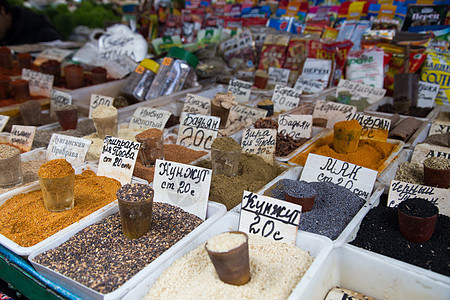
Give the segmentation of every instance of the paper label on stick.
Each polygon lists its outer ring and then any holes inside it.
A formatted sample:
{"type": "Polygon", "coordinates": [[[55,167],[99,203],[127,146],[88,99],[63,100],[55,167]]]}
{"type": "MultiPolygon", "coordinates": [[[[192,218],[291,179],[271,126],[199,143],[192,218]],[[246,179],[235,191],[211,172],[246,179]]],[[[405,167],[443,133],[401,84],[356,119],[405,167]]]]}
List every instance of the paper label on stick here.
{"type": "Polygon", "coordinates": [[[211,106],[211,99],[197,95],[188,93],[186,97],[185,103],[183,107],[182,112],[192,113],[199,114],[207,115],[210,114],[211,106]]]}
{"type": "Polygon", "coordinates": [[[305,164],[300,180],[304,180],[308,182],[331,182],[349,190],[359,197],[366,200],[370,197],[378,172],[367,168],[332,158],[318,155],[310,153],[305,164]]]}
{"type": "Polygon", "coordinates": [[[163,110],[144,106],[141,106],[136,109],[131,119],[129,124],[129,128],[132,129],[136,128],[143,129],[156,128],[162,130],[164,129],[167,122],[170,117],[171,113],[168,111],[163,110]]]}
{"type": "Polygon", "coordinates": [[[64,135],[53,133],[46,151],[46,160],[58,159],[62,158],[65,159],[73,165],[78,165],[83,163],[87,152],[92,142],[91,140],[84,139],[71,136],[64,135]]]}
{"type": "Polygon", "coordinates": [[[72,95],[69,94],[61,91],[55,90],[51,90],[50,107],[50,112],[51,116],[55,116],[55,108],[59,106],[69,105],[72,104],[72,95]]]}
{"type": "Polygon", "coordinates": [[[317,100],[314,110],[313,115],[313,119],[320,118],[327,120],[327,124],[326,128],[333,128],[335,123],[346,120],[347,115],[350,113],[356,113],[357,107],[339,103],[332,102],[328,102],[323,100],[317,100]]]}
{"type": "Polygon", "coordinates": [[[354,113],[350,113],[346,116],[346,120],[350,121],[351,120],[356,119],[363,128],[361,135],[361,139],[368,139],[381,141],[386,142],[388,137],[391,121],[392,120],[379,117],[354,113]]]}
{"type": "Polygon", "coordinates": [[[247,128],[244,132],[242,139],[241,146],[244,153],[254,154],[259,156],[269,163],[273,163],[276,145],[276,139],[277,129],[263,129],[247,128]]]}
{"type": "Polygon", "coordinates": [[[229,91],[236,97],[235,101],[239,103],[242,103],[247,102],[250,100],[251,90],[252,83],[236,79],[231,79],[228,86],[228,91],[229,91]]]}
{"type": "Polygon", "coordinates": [[[126,56],[122,56],[122,57],[109,61],[108,62],[108,63],[103,65],[103,66],[107,71],[107,73],[108,77],[117,79],[121,79],[127,75],[135,70],[138,64],[132,59],[130,57],[126,56]]]}
{"type": "Polygon", "coordinates": [[[411,163],[416,163],[422,165],[425,159],[426,159],[430,157],[440,157],[450,159],[450,148],[423,143],[424,144],[418,144],[414,149],[414,151],[411,159],[411,163]]]}
{"type": "Polygon", "coordinates": [[[302,90],[304,94],[305,93],[312,94],[317,93],[326,89],[327,85],[326,83],[308,78],[301,75],[300,75],[297,80],[295,84],[294,89],[298,90],[302,90]]]}
{"type": "Polygon", "coordinates": [[[299,115],[281,114],[278,119],[278,132],[292,137],[295,141],[301,138],[310,138],[312,130],[312,115],[299,115]]]}
{"type": "Polygon", "coordinates": [[[449,133],[450,131],[450,122],[448,121],[434,121],[431,126],[428,135],[441,134],[449,133]]]}
{"type": "Polygon", "coordinates": [[[92,114],[95,109],[100,105],[104,105],[109,107],[113,106],[114,101],[114,97],[110,97],[96,94],[91,94],[89,112],[89,118],[92,118],[92,114]]]}
{"type": "Polygon", "coordinates": [[[300,222],[302,208],[301,205],[296,204],[253,193],[248,191],[244,191],[242,199],[241,210],[239,225],[239,230],[244,232],[269,238],[275,241],[291,242],[295,244],[296,240],[298,227],[300,222]]]}
{"type": "Polygon", "coordinates": [[[206,220],[207,205],[209,194],[212,175],[212,171],[209,169],[168,161],[156,159],[153,187],[155,191],[154,197],[154,201],[168,203],[180,207],[186,211],[199,217],[203,220],[206,220]]]}
{"type": "Polygon", "coordinates": [[[219,129],[220,117],[208,116],[183,112],[180,118],[180,126],[178,135],[177,140],[177,144],[196,150],[210,150],[212,142],[216,138],[219,129]]]}
{"type": "Polygon", "coordinates": [[[389,207],[396,207],[401,202],[410,198],[421,198],[426,199],[435,204],[439,209],[439,213],[445,215],[450,216],[450,202],[448,201],[450,198],[450,189],[445,189],[408,183],[395,180],[392,180],[390,185],[388,199],[388,203],[387,201],[389,207]]]}
{"type": "Polygon", "coordinates": [[[9,116],[1,115],[0,116],[0,132],[4,131],[3,130],[10,118],[9,116]]]}
{"type": "Polygon", "coordinates": [[[34,137],[36,132],[36,128],[35,126],[31,126],[13,125],[11,130],[10,137],[10,143],[16,146],[22,150],[24,152],[30,151],[33,143],[34,137]]]}
{"type": "Polygon", "coordinates": [[[41,96],[50,97],[54,79],[53,75],[46,74],[34,71],[29,69],[23,68],[22,70],[22,74],[21,78],[28,81],[29,87],[29,91],[31,96],[36,96],[40,95],[41,96]]]}
{"type": "Polygon", "coordinates": [[[288,69],[279,68],[269,67],[268,74],[269,75],[268,84],[274,84],[274,85],[278,84],[283,85],[287,85],[289,80],[290,70],[288,69]]]}
{"type": "Polygon", "coordinates": [[[239,105],[232,106],[229,113],[226,125],[226,127],[228,127],[234,122],[243,122],[247,119],[249,119],[252,124],[257,120],[261,118],[265,118],[267,114],[268,111],[264,109],[257,108],[239,104],[239,105]]]}
{"type": "Polygon", "coordinates": [[[417,106],[420,107],[433,107],[435,102],[435,99],[438,93],[440,88],[440,84],[435,84],[422,81],[419,81],[418,88],[418,102],[417,106]]]}
{"type": "Polygon", "coordinates": [[[290,110],[298,106],[300,100],[301,90],[298,90],[283,86],[279,85],[276,85],[274,91],[272,98],[272,102],[274,103],[274,111],[278,112],[290,110]]]}
{"type": "Polygon", "coordinates": [[[110,136],[106,136],[104,140],[102,151],[100,156],[97,175],[100,176],[105,176],[116,179],[123,185],[131,182],[132,175],[140,146],[140,143],[110,136]]]}
{"type": "Polygon", "coordinates": [[[340,92],[349,91],[352,95],[351,100],[359,100],[365,98],[371,104],[372,104],[383,98],[386,92],[386,89],[377,88],[367,85],[347,80],[341,79],[338,84],[335,96],[337,97],[340,92]]]}

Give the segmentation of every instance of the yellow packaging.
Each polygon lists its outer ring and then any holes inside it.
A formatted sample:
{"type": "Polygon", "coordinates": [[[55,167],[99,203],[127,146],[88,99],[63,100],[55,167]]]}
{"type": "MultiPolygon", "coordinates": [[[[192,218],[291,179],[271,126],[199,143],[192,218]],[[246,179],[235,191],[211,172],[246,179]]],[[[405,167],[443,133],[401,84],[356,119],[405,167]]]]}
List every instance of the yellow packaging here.
{"type": "Polygon", "coordinates": [[[441,105],[450,105],[450,54],[433,52],[433,51],[427,52],[427,57],[421,73],[421,80],[423,81],[441,85],[437,95],[435,99],[436,104],[441,105]]]}

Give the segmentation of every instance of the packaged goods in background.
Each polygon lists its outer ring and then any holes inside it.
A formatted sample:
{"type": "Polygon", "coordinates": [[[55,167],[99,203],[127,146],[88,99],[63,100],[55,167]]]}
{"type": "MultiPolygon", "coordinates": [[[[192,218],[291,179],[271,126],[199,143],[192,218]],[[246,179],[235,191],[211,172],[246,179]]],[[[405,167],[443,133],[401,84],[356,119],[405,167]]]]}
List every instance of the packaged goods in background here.
{"type": "Polygon", "coordinates": [[[384,51],[381,49],[374,49],[372,50],[368,50],[354,51],[350,52],[347,59],[346,68],[346,79],[367,85],[373,86],[377,88],[383,88],[384,72],[384,51]]]}
{"type": "Polygon", "coordinates": [[[441,85],[437,95],[435,99],[436,104],[443,105],[450,105],[450,54],[446,53],[440,53],[432,51],[427,51],[427,55],[421,74],[421,80],[423,81],[441,85]]]}

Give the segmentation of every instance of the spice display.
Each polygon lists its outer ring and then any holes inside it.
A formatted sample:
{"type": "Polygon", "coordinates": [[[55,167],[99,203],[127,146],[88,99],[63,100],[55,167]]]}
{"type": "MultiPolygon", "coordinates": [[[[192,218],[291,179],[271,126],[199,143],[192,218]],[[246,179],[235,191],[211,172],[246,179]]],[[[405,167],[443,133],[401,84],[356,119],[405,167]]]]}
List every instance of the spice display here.
{"type": "MultiPolygon", "coordinates": [[[[408,112],[403,115],[418,117],[423,118],[424,118],[430,113],[433,108],[431,107],[424,107],[410,106],[408,112]]],[[[394,114],[395,113],[399,113],[397,111],[392,104],[388,103],[378,106],[377,111],[380,112],[390,113],[394,114]]]]}
{"type": "Polygon", "coordinates": [[[389,138],[401,140],[405,142],[413,135],[420,126],[422,122],[414,118],[409,117],[401,121],[390,131],[388,136],[389,138]]]}
{"type": "Polygon", "coordinates": [[[138,239],[130,240],[123,236],[119,213],[114,214],[83,229],[64,243],[35,257],[34,261],[43,265],[99,292],[105,294],[115,290],[180,240],[201,224],[202,220],[196,216],[186,212],[180,208],[164,203],[155,202],[152,217],[152,227],[145,235],[138,239]]]}
{"type": "Polygon", "coordinates": [[[107,71],[105,68],[101,67],[96,67],[91,70],[92,76],[92,84],[94,85],[103,83],[107,81],[107,71]]]}
{"type": "Polygon", "coordinates": [[[0,233],[21,246],[25,247],[29,247],[34,245],[72,224],[104,206],[112,202],[116,199],[115,193],[121,185],[117,180],[102,176],[97,176],[92,170],[86,170],[81,174],[75,176],[75,204],[73,209],[56,213],[50,212],[44,207],[42,192],[39,190],[17,195],[9,199],[1,206],[0,215],[0,233]]]}
{"type": "Polygon", "coordinates": [[[424,169],[424,180],[426,185],[441,188],[447,188],[450,184],[450,159],[443,157],[430,157],[425,159],[423,163],[424,169]]]}
{"type": "Polygon", "coordinates": [[[84,69],[83,67],[79,65],[72,64],[64,67],[64,74],[66,81],[66,85],[68,89],[77,89],[82,87],[84,83],[84,69]]]}
{"type": "Polygon", "coordinates": [[[427,269],[449,276],[450,276],[450,270],[448,266],[450,259],[450,254],[448,250],[448,233],[450,230],[450,217],[440,214],[438,216],[434,232],[430,240],[422,243],[412,243],[405,239],[400,233],[398,223],[398,211],[394,208],[378,206],[371,209],[362,222],[356,238],[351,244],[365,249],[427,269]]]}
{"type": "Polygon", "coordinates": [[[423,165],[421,165],[414,163],[407,162],[404,162],[400,163],[395,176],[395,180],[397,180],[409,183],[416,184],[424,185],[425,183],[424,178],[423,165]]]}
{"type": "Polygon", "coordinates": [[[37,160],[23,161],[22,159],[21,163],[21,167],[23,180],[23,183],[19,185],[13,187],[7,188],[0,188],[0,195],[19,187],[24,187],[29,185],[37,181],[39,178],[37,174],[38,170],[43,163],[45,163],[45,160],[37,160]]]}
{"type": "Polygon", "coordinates": [[[447,147],[450,147],[450,132],[448,133],[438,134],[430,135],[425,139],[423,143],[447,147]]]}
{"type": "Polygon", "coordinates": [[[305,165],[308,154],[312,153],[337,159],[375,170],[381,171],[385,168],[384,163],[394,150],[397,145],[385,142],[366,140],[360,140],[357,151],[353,153],[345,154],[340,154],[335,151],[332,146],[334,138],[332,134],[316,140],[310,147],[290,160],[291,162],[302,165],[305,165]]]}
{"type": "Polygon", "coordinates": [[[350,121],[344,121],[338,122],[334,124],[334,135],[333,148],[337,153],[341,154],[345,154],[354,153],[358,148],[359,143],[362,130],[362,127],[357,120],[354,119],[350,121]]]}
{"type": "Polygon", "coordinates": [[[450,159],[445,158],[441,157],[430,157],[426,159],[425,159],[423,165],[424,163],[424,167],[427,167],[432,169],[441,170],[446,170],[450,169],[450,159]]]}
{"type": "MultiPolygon", "coordinates": [[[[283,157],[288,155],[305,143],[310,139],[305,138],[301,138],[297,140],[295,140],[290,136],[277,132],[276,141],[276,145],[275,156],[279,157],[283,157]]],[[[263,119],[259,119],[255,122],[254,127],[259,128],[278,129],[278,124],[276,121],[269,118],[265,118],[263,119]]]]}
{"type": "Polygon", "coordinates": [[[64,131],[72,129],[72,130],[77,128],[78,118],[78,111],[77,106],[73,105],[63,105],[65,106],[58,107],[55,109],[55,113],[57,117],[61,127],[64,131]]]}
{"type": "Polygon", "coordinates": [[[241,146],[233,138],[229,137],[219,137],[214,140],[211,146],[211,150],[212,172],[216,175],[235,176],[238,169],[241,153],[241,146]]]}
{"type": "MultiPolygon", "coordinates": [[[[365,203],[365,201],[349,190],[345,188],[329,182],[313,182],[308,184],[316,193],[313,209],[302,213],[299,229],[302,230],[326,236],[333,240],[337,239],[341,233],[358,212],[365,203]]],[[[282,200],[285,200],[285,191],[293,185],[287,178],[279,181],[273,186],[268,189],[264,194],[268,196],[282,200]]]]}
{"type": "Polygon", "coordinates": [[[269,239],[253,235],[249,235],[250,280],[247,284],[239,286],[230,285],[222,282],[218,277],[203,244],[176,261],[164,272],[150,290],[145,299],[173,299],[181,297],[189,299],[208,298],[225,298],[231,295],[236,298],[245,299],[286,299],[300,280],[313,261],[313,257],[303,250],[287,243],[273,241],[269,239]]]}
{"type": "MultiPolygon", "coordinates": [[[[212,175],[209,197],[210,201],[218,202],[224,204],[227,208],[228,211],[242,202],[242,195],[244,190],[255,192],[260,189],[266,184],[285,170],[281,167],[267,163],[261,158],[255,155],[245,154],[243,152],[240,158],[238,170],[235,177],[230,177],[223,175],[212,175]]],[[[197,163],[196,165],[202,167],[211,169],[211,161],[204,160],[197,163]]]]}
{"type": "Polygon", "coordinates": [[[24,125],[35,126],[39,126],[42,124],[41,115],[41,104],[36,100],[29,100],[25,102],[21,104],[20,103],[19,109],[24,125]]]}
{"type": "Polygon", "coordinates": [[[117,137],[118,133],[118,112],[116,108],[111,106],[99,105],[92,113],[92,117],[96,128],[98,137],[103,140],[106,135],[117,137]]]}
{"type": "Polygon", "coordinates": [[[444,111],[440,111],[437,116],[435,120],[440,121],[450,121],[450,112],[444,111]]]}
{"type": "Polygon", "coordinates": [[[11,82],[11,89],[14,96],[14,100],[18,102],[26,101],[27,100],[31,99],[31,97],[29,91],[29,86],[28,81],[24,80],[15,80],[11,82]]]}
{"type": "Polygon", "coordinates": [[[74,173],[74,169],[72,167],[70,163],[69,163],[64,159],[55,159],[45,163],[39,168],[38,172],[38,176],[44,178],[57,178],[64,177],[66,176],[74,173]]]}
{"type": "Polygon", "coordinates": [[[247,239],[246,235],[241,234],[237,234],[229,232],[225,232],[225,233],[220,234],[213,237],[208,240],[207,244],[207,248],[212,251],[217,252],[227,252],[238,247],[244,243],[247,239]]]}
{"type": "Polygon", "coordinates": [[[0,187],[6,188],[14,186],[23,182],[21,166],[21,153],[19,149],[15,147],[3,144],[0,144],[0,187]]]}
{"type": "Polygon", "coordinates": [[[222,93],[217,93],[211,101],[211,115],[213,116],[220,117],[220,123],[219,128],[225,128],[225,127],[227,123],[229,112],[231,107],[238,104],[235,100],[236,96],[233,96],[231,92],[227,92],[226,94],[222,93]]]}
{"type": "Polygon", "coordinates": [[[155,165],[157,159],[164,159],[164,149],[163,132],[160,130],[155,128],[151,128],[138,133],[135,137],[136,141],[141,143],[140,150],[139,148],[138,158],[144,166],[148,167],[155,165]]]}

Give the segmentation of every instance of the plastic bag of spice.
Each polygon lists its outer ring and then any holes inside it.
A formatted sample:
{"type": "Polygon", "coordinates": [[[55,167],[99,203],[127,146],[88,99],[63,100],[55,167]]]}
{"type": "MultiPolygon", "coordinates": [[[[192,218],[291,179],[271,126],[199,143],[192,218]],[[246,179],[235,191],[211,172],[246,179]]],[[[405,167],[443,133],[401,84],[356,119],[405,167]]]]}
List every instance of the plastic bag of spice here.
{"type": "Polygon", "coordinates": [[[288,46],[290,37],[287,35],[283,35],[279,34],[275,35],[271,34],[266,37],[262,50],[260,58],[259,67],[258,69],[267,70],[270,68],[268,67],[280,68],[284,65],[286,54],[286,50],[288,46]]]}
{"type": "Polygon", "coordinates": [[[377,88],[383,88],[384,72],[384,53],[383,49],[375,48],[377,49],[369,50],[351,51],[348,56],[346,67],[346,74],[345,78],[348,80],[353,81],[367,85],[373,86],[377,88]]]}

